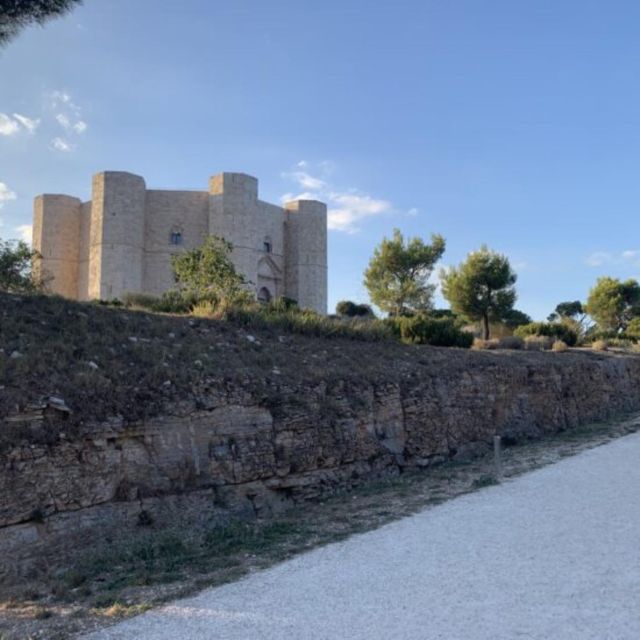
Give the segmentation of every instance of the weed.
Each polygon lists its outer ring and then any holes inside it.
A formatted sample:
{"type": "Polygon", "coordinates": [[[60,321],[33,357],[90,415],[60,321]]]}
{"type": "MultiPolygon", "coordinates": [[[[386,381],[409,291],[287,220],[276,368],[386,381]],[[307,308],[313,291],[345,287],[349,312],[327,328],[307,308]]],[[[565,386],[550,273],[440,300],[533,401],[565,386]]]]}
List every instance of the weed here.
{"type": "Polygon", "coordinates": [[[472,489],[478,489],[498,484],[498,483],[494,476],[487,474],[483,474],[473,480],[472,485],[472,489]]]}

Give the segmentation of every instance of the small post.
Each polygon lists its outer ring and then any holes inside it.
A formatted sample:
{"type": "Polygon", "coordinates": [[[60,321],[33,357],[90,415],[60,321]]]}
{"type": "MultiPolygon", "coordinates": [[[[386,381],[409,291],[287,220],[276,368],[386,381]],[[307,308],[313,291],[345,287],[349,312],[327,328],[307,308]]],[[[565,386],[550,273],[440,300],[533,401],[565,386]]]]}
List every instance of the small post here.
{"type": "Polygon", "coordinates": [[[495,480],[499,483],[502,479],[502,471],[501,448],[501,436],[496,435],[493,437],[494,449],[494,470],[495,480]]]}

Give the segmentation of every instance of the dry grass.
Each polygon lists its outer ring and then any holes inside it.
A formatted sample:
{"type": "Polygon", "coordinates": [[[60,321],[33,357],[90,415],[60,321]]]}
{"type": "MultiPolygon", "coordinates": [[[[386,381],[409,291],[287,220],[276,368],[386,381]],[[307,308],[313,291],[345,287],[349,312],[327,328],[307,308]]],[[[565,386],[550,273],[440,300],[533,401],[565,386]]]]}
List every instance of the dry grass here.
{"type": "Polygon", "coordinates": [[[608,350],[609,346],[608,342],[605,340],[596,340],[591,344],[591,348],[595,351],[603,352],[608,350]]]}
{"type": "Polygon", "coordinates": [[[568,346],[565,342],[560,340],[557,340],[553,342],[551,349],[555,352],[565,352],[568,350],[568,346]]]}
{"type": "Polygon", "coordinates": [[[474,338],[472,349],[477,350],[496,350],[500,348],[500,340],[496,339],[497,338],[487,340],[480,338],[474,338]]]}

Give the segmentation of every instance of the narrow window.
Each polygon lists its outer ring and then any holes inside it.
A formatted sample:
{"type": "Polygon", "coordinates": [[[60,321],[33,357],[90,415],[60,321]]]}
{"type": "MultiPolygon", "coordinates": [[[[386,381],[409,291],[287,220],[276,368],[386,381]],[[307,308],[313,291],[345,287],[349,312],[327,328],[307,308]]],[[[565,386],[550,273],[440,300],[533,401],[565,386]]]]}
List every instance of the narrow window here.
{"type": "Polygon", "coordinates": [[[181,245],[183,240],[182,233],[178,232],[171,232],[170,237],[170,244],[175,245],[181,245]]]}
{"type": "Polygon", "coordinates": [[[271,242],[267,241],[264,241],[263,246],[263,250],[267,253],[271,253],[272,251],[272,247],[271,242]]]}

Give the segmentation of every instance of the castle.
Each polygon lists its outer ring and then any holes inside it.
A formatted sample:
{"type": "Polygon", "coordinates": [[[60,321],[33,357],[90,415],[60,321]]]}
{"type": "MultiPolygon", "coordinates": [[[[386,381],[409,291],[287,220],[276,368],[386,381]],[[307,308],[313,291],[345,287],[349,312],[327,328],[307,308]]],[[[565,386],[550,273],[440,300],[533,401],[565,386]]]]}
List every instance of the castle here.
{"type": "Polygon", "coordinates": [[[91,201],[84,202],[72,196],[45,194],[34,198],[33,248],[41,255],[35,269],[51,278],[50,290],[72,299],[122,299],[126,293],[160,294],[175,286],[170,261],[173,254],[200,246],[209,234],[220,236],[233,243],[232,262],[251,284],[259,300],[264,301],[283,296],[297,300],[300,306],[327,313],[327,211],[325,203],[309,200],[297,200],[278,206],[258,200],[258,179],[242,173],[221,173],[210,178],[208,191],[147,190],[144,178],[130,173],[106,171],[93,176],[91,201]]]}

